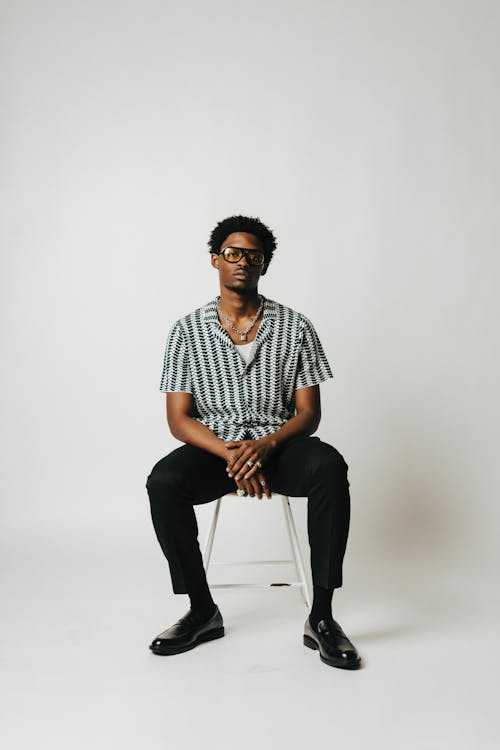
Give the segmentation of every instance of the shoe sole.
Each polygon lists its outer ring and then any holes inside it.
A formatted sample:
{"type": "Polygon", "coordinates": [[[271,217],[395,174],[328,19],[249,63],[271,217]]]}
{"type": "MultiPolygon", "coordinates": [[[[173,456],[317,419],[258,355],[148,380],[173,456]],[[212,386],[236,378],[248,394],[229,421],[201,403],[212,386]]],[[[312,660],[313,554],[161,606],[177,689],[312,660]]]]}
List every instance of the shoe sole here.
{"type": "Polygon", "coordinates": [[[192,649],[200,643],[216,639],[224,636],[225,634],[224,627],[220,627],[208,631],[202,634],[194,641],[192,643],[181,646],[176,646],[156,648],[150,648],[153,653],[157,655],[171,655],[184,652],[192,649]]]}
{"type": "MultiPolygon", "coordinates": [[[[357,669],[361,664],[361,657],[354,661],[347,662],[344,660],[327,659],[329,658],[322,656],[320,652],[320,657],[321,661],[331,666],[347,669],[357,669]]],[[[311,649],[320,651],[319,647],[318,643],[312,638],[304,634],[303,639],[304,645],[311,649]]]]}

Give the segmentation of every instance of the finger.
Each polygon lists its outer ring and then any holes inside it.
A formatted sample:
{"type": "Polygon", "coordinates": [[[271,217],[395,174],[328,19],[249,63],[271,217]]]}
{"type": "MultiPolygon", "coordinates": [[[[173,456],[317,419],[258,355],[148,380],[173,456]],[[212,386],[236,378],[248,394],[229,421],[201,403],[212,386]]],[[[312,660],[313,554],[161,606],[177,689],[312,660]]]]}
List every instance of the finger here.
{"type": "Polygon", "coordinates": [[[250,448],[247,444],[242,442],[243,443],[238,443],[233,446],[230,446],[229,449],[230,454],[229,459],[233,461],[238,459],[244,452],[250,448]]]}
{"type": "Polygon", "coordinates": [[[257,460],[255,452],[250,449],[250,453],[243,456],[243,461],[240,467],[235,469],[235,473],[238,478],[242,478],[243,477],[247,478],[255,473],[258,467],[256,465],[256,460],[257,460]],[[253,460],[254,465],[251,467],[248,466],[248,460],[253,460]]]}
{"type": "Polygon", "coordinates": [[[238,479],[242,477],[237,475],[239,471],[243,465],[247,455],[248,455],[248,449],[246,449],[237,459],[233,464],[232,468],[231,466],[231,471],[238,479]]]}
{"type": "Polygon", "coordinates": [[[235,450],[235,453],[229,457],[228,458],[227,460],[226,471],[231,471],[235,464],[237,460],[241,457],[242,453],[235,450]]]}
{"type": "Polygon", "coordinates": [[[242,480],[247,491],[249,496],[254,497],[255,495],[255,489],[252,484],[250,480],[242,480]]]}
{"type": "Polygon", "coordinates": [[[245,478],[249,478],[249,477],[254,475],[259,469],[257,463],[259,459],[258,454],[254,453],[251,457],[250,459],[253,463],[253,467],[248,467],[248,462],[245,463],[245,467],[243,467],[242,472],[246,467],[247,469],[247,473],[245,474],[245,478]]]}
{"type": "Polygon", "coordinates": [[[261,483],[267,498],[271,500],[272,494],[272,493],[267,482],[267,481],[264,476],[260,471],[258,477],[261,482],[261,483]]]}
{"type": "Polygon", "coordinates": [[[249,480],[254,488],[257,495],[258,499],[262,499],[262,487],[260,483],[256,477],[253,477],[249,480]]]}
{"type": "Polygon", "coordinates": [[[256,470],[257,472],[257,468],[255,465],[251,467],[249,467],[245,464],[241,469],[239,473],[239,478],[242,477],[240,478],[248,479],[255,475],[256,470]]]}
{"type": "Polygon", "coordinates": [[[250,486],[247,482],[243,480],[239,480],[236,484],[238,488],[243,489],[246,493],[247,494],[241,497],[248,497],[250,494],[251,487],[250,486]]]}
{"type": "Polygon", "coordinates": [[[245,471],[245,467],[242,468],[241,473],[242,478],[246,479],[250,479],[255,477],[256,476],[257,468],[258,467],[254,466],[250,468],[249,468],[246,474],[244,473],[245,471]]]}
{"type": "Polygon", "coordinates": [[[237,474],[241,468],[244,464],[244,463],[247,458],[252,452],[250,448],[247,448],[243,453],[235,462],[231,468],[229,474],[231,476],[234,474],[239,480],[244,472],[243,471],[239,477],[237,474]]]}
{"type": "Polygon", "coordinates": [[[244,495],[247,496],[248,494],[248,489],[245,483],[246,482],[240,481],[236,483],[239,488],[244,490],[246,494],[244,495]]]}
{"type": "MultiPolygon", "coordinates": [[[[247,491],[245,485],[241,482],[235,482],[237,489],[242,489],[246,491],[247,491]]],[[[243,494],[241,497],[245,497],[243,494]]]]}

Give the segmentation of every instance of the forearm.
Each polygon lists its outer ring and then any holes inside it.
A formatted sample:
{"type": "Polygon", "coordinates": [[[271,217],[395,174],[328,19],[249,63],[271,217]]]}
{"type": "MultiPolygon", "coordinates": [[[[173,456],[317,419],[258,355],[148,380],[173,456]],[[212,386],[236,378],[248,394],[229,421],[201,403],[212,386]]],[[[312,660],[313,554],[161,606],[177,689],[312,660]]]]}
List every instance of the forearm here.
{"type": "Polygon", "coordinates": [[[224,459],[226,455],[225,441],[217,437],[214,432],[202,423],[187,415],[177,419],[174,426],[170,426],[171,433],[174,437],[182,442],[190,444],[203,449],[224,459]]]}
{"type": "Polygon", "coordinates": [[[277,430],[267,437],[275,447],[277,447],[292,437],[299,435],[311,435],[317,430],[320,420],[320,416],[312,412],[305,411],[297,414],[288,420],[277,430]]]}

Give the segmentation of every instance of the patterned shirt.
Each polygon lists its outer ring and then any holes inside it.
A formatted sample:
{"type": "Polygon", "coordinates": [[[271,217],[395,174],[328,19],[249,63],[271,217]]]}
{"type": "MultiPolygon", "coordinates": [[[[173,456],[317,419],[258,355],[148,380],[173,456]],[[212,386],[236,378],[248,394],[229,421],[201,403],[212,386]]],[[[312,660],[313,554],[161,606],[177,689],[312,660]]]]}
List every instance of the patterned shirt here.
{"type": "Polygon", "coordinates": [[[257,439],[274,432],[295,414],[295,389],[314,385],[333,377],[331,369],[314,326],[306,316],[280,303],[264,297],[262,316],[250,353],[249,361],[245,362],[234,343],[220,322],[217,311],[219,296],[176,321],[168,332],[160,388],[161,392],[183,391],[193,393],[193,408],[192,417],[204,424],[222,440],[230,441],[248,438],[257,439]]]}

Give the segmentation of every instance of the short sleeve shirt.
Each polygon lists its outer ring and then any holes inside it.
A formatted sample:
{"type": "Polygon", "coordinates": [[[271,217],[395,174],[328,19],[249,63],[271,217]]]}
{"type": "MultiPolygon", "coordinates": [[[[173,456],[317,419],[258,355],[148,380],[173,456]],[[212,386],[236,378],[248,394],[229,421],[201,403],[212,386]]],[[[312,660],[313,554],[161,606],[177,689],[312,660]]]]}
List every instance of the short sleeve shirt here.
{"type": "Polygon", "coordinates": [[[225,442],[247,438],[257,439],[272,433],[295,415],[295,389],[315,385],[333,377],[330,366],[315,328],[306,316],[276,301],[262,296],[264,301],[261,321],[246,363],[219,320],[217,310],[219,296],[174,322],[167,336],[160,387],[161,392],[189,392],[193,394],[193,418],[204,424],[225,442]]]}

